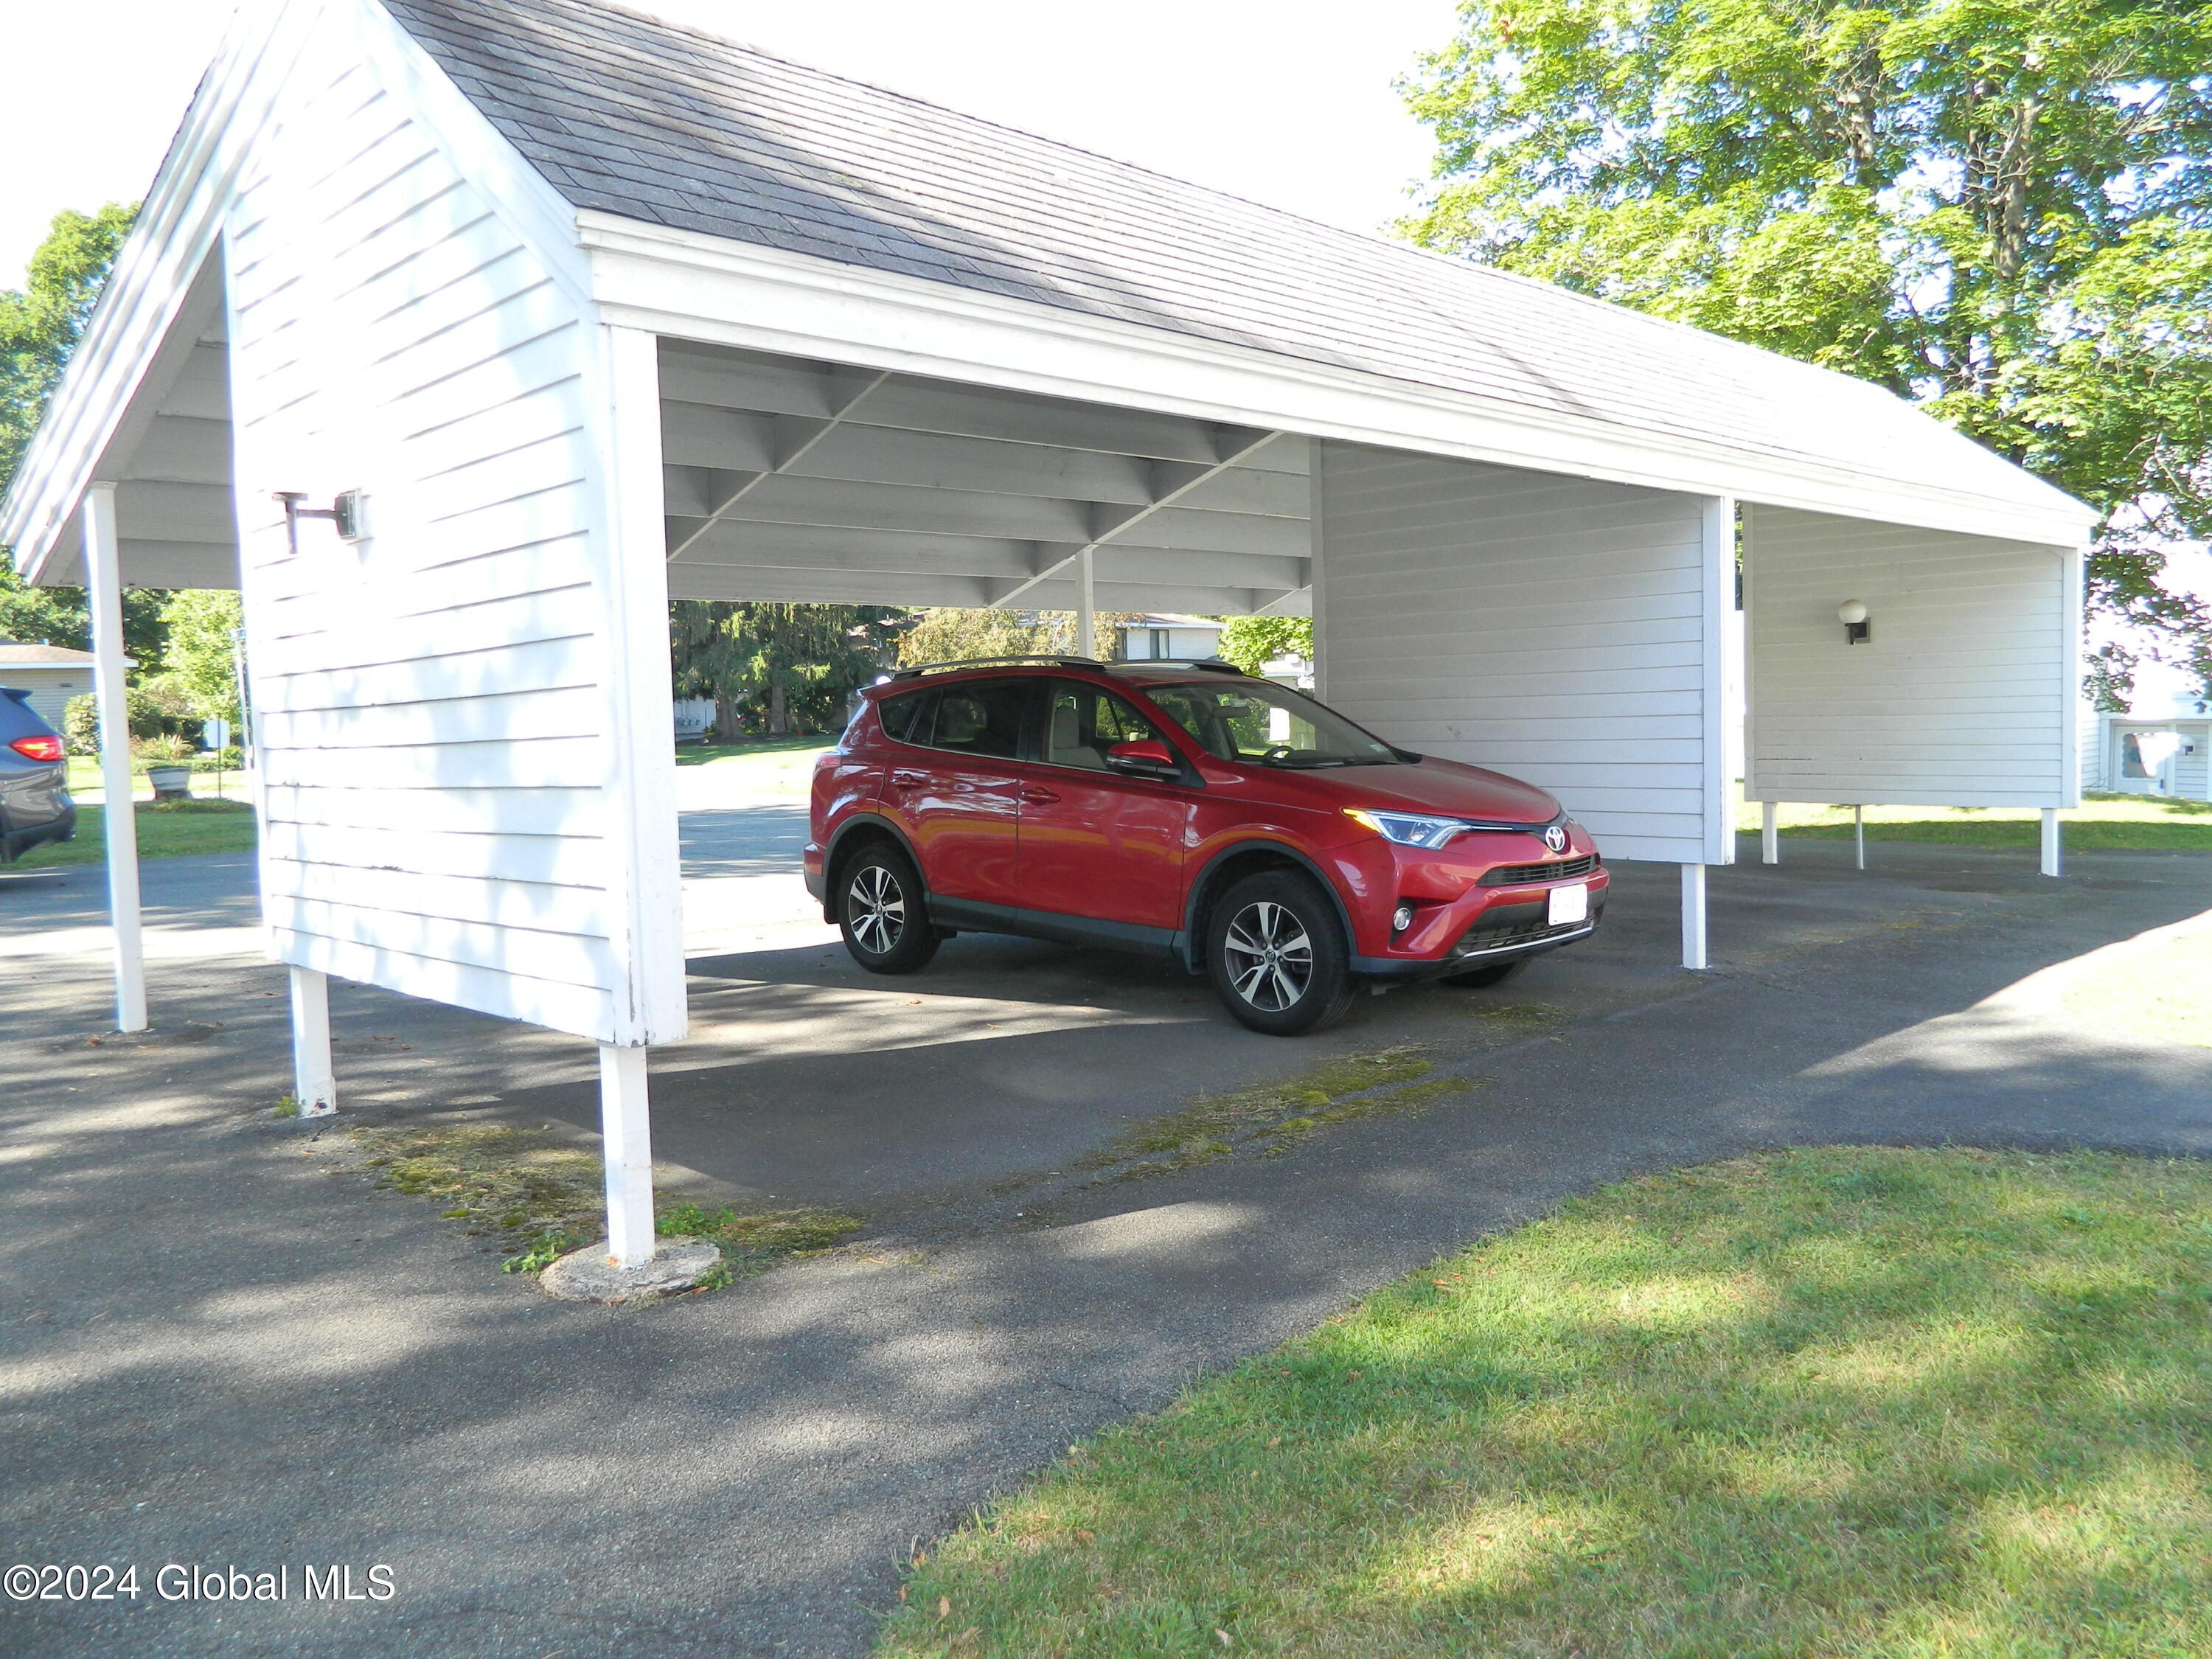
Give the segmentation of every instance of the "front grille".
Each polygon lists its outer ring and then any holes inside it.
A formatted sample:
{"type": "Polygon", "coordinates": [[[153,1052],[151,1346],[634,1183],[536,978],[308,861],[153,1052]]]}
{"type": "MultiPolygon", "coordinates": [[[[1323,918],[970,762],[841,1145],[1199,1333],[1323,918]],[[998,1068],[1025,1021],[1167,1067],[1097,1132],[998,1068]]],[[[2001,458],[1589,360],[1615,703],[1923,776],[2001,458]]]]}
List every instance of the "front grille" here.
{"type": "Polygon", "coordinates": [[[1454,958],[1520,945],[1539,944],[1553,938],[1565,938],[1588,931],[1595,925],[1595,915],[1584,921],[1550,926],[1540,915],[1535,921],[1517,925],[1485,927],[1480,924],[1468,929],[1455,944],[1449,954],[1454,958]]]}
{"type": "Polygon", "coordinates": [[[1511,885],[1572,878],[1588,876],[1599,868],[1600,859],[1595,854],[1571,859],[1500,866],[1482,875],[1480,884],[1489,886],[1511,885]]]}

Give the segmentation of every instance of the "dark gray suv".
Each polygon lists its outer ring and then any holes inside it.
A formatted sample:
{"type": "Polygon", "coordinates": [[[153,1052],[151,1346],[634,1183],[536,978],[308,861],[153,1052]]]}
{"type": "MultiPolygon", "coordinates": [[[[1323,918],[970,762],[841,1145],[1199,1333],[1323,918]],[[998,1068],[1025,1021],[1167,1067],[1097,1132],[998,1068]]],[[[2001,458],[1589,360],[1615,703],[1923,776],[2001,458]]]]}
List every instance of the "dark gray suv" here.
{"type": "Polygon", "coordinates": [[[11,863],[35,847],[74,837],[76,811],[66,787],[67,766],[63,739],[28,704],[29,692],[0,686],[0,863],[11,863]]]}

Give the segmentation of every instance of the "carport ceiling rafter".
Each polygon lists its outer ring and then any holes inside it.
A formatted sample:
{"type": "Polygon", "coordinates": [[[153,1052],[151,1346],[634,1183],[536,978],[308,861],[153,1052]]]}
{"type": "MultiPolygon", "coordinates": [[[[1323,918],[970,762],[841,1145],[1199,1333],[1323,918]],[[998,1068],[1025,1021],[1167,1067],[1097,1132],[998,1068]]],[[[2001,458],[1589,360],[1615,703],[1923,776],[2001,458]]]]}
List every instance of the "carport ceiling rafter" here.
{"type": "Polygon", "coordinates": [[[975,605],[1073,604],[1076,560],[1097,549],[1097,602],[1105,609],[1237,611],[1299,608],[1311,580],[1307,446],[1262,430],[690,343],[664,342],[661,353],[664,483],[672,593],[677,597],[975,605]]]}

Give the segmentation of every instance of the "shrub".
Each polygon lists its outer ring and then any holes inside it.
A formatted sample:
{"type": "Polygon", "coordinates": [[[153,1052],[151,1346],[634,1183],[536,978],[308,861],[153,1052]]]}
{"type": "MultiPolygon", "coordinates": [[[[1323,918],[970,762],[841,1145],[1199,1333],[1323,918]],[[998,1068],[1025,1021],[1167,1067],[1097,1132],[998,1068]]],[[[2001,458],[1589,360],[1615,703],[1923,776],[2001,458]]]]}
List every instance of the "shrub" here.
{"type": "Polygon", "coordinates": [[[94,755],[98,751],[98,729],[96,700],[90,693],[70,698],[65,707],[63,732],[68,752],[73,755],[94,755]]]}

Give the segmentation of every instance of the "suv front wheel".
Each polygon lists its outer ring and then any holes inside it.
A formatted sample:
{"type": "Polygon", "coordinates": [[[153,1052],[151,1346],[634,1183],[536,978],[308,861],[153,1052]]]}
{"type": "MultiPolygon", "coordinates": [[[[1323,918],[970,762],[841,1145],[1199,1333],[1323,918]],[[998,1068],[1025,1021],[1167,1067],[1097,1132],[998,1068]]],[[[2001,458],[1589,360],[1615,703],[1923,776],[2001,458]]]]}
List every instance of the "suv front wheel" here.
{"type": "Polygon", "coordinates": [[[836,914],[848,953],[864,969],[882,974],[902,974],[921,969],[935,955],[940,939],[928,923],[921,880],[911,861],[897,848],[878,843],[860,851],[843,867],[836,914]]]}
{"type": "Polygon", "coordinates": [[[1206,935],[1206,967],[1215,989],[1233,1016],[1250,1029],[1269,1035],[1294,1036],[1321,1028],[1342,1015],[1352,997],[1348,948],[1333,906],[1314,879],[1302,873],[1280,869],[1263,871],[1237,881],[1212,908],[1206,935]]]}

